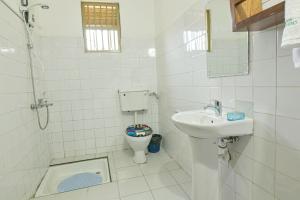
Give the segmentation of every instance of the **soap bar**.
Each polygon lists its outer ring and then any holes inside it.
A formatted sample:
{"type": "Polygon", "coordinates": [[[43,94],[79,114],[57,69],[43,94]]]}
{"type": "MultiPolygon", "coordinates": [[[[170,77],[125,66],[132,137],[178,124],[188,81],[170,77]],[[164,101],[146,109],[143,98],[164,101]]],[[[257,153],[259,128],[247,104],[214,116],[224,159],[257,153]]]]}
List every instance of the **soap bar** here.
{"type": "Polygon", "coordinates": [[[245,113],[241,112],[229,112],[231,113],[227,113],[227,120],[230,121],[244,120],[245,118],[245,113]]]}

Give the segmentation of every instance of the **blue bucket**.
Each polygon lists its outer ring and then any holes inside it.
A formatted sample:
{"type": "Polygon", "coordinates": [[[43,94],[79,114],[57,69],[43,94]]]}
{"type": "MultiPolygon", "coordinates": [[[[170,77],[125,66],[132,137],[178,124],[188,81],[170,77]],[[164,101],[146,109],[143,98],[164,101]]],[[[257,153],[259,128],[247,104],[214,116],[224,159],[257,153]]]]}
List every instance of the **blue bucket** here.
{"type": "Polygon", "coordinates": [[[148,151],[151,153],[158,153],[160,150],[161,142],[162,140],[162,136],[158,134],[154,134],[152,137],[152,138],[149,145],[148,146],[148,151]]]}

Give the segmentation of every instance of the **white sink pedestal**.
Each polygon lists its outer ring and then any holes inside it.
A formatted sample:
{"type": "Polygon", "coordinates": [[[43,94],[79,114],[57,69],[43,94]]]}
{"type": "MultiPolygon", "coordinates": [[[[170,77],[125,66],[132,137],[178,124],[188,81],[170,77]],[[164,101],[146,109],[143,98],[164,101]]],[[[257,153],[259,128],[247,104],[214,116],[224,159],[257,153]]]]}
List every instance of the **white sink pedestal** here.
{"type": "Polygon", "coordinates": [[[217,146],[214,144],[215,140],[213,139],[202,139],[191,137],[189,137],[192,146],[193,162],[192,192],[193,190],[192,200],[219,200],[219,172],[218,167],[217,150],[217,146]]]}

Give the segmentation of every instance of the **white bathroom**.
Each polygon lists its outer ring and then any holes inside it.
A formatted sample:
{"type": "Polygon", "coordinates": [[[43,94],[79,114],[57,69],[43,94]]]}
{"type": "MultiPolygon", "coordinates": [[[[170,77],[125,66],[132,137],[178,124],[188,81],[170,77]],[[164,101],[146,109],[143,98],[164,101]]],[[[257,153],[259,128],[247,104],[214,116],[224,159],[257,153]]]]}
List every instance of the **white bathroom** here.
{"type": "Polygon", "coordinates": [[[46,0],[0,0],[0,200],[300,200],[300,13],[300,3],[295,0],[46,0]]]}

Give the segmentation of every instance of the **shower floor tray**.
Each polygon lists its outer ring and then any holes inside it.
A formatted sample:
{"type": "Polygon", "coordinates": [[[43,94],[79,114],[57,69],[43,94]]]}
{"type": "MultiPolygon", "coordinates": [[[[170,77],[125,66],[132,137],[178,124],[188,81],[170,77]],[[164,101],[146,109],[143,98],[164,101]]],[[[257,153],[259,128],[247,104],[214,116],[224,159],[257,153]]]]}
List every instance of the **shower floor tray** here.
{"type": "Polygon", "coordinates": [[[55,194],[63,192],[68,192],[74,190],[86,188],[111,182],[111,178],[110,173],[108,157],[102,157],[104,158],[99,158],[63,164],[54,165],[49,168],[34,197],[38,197],[45,196],[55,194]]]}

